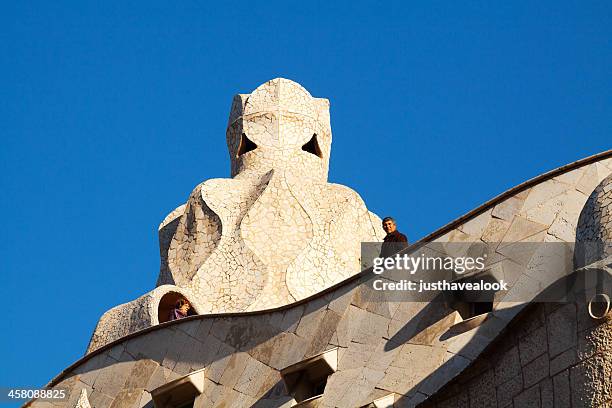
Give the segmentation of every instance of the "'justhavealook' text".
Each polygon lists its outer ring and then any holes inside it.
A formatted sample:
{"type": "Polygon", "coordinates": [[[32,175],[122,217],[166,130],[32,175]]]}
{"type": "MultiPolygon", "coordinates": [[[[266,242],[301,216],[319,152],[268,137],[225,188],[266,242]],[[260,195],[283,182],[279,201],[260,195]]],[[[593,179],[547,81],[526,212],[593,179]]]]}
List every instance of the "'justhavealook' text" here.
{"type": "Polygon", "coordinates": [[[384,281],[380,279],[373,282],[373,289],[378,290],[405,291],[416,291],[420,292],[429,291],[496,291],[494,292],[508,290],[508,283],[502,279],[498,282],[487,282],[483,281],[469,282],[451,282],[444,280],[433,282],[429,282],[421,280],[417,282],[413,281],[403,280],[397,282],[391,281],[384,281]]]}

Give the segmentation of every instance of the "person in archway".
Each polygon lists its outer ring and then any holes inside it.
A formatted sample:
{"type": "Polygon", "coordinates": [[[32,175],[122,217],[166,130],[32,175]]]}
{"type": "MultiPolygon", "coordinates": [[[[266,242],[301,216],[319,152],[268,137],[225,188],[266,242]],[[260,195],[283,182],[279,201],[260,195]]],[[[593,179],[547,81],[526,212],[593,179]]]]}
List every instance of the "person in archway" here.
{"type": "Polygon", "coordinates": [[[386,233],[383,243],[381,254],[384,257],[389,256],[407,247],[408,245],[408,241],[407,236],[398,231],[396,221],[391,217],[385,217],[382,222],[383,229],[386,233]]]}
{"type": "Polygon", "coordinates": [[[187,317],[191,308],[189,301],[183,297],[177,300],[174,308],[170,312],[169,319],[170,321],[175,320],[181,319],[187,317]]]}

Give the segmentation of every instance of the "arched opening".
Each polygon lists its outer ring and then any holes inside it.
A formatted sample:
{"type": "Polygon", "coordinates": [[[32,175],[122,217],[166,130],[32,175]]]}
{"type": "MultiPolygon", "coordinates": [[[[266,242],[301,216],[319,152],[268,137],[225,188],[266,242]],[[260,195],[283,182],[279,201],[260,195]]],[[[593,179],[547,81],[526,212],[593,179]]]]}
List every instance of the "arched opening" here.
{"type": "Polygon", "coordinates": [[[190,408],[194,406],[195,399],[204,391],[204,373],[205,369],[201,369],[178,378],[168,383],[162,385],[151,391],[151,395],[155,408],[190,408]]]}
{"type": "Polygon", "coordinates": [[[317,135],[313,134],[312,138],[305,144],[302,146],[302,150],[308,152],[317,156],[322,159],[322,152],[319,146],[317,139],[317,135]]]}
{"type": "Polygon", "coordinates": [[[242,133],[240,144],[238,149],[237,156],[238,157],[250,151],[256,150],[257,146],[257,145],[247,137],[245,133],[242,133]]]}
{"type": "MultiPolygon", "coordinates": [[[[465,320],[494,311],[493,309],[496,290],[459,290],[446,292],[451,308],[457,311],[462,319],[465,320]]],[[[482,275],[477,275],[464,278],[457,280],[456,282],[474,283],[479,282],[493,284],[499,283],[493,276],[486,274],[482,275]]]]}
{"type": "MultiPolygon", "coordinates": [[[[293,396],[298,405],[307,404],[307,401],[311,401],[321,397],[324,394],[327,383],[329,377],[337,371],[338,365],[338,348],[336,347],[282,369],[280,374],[290,395],[293,396]]],[[[315,405],[302,405],[305,406],[317,406],[315,405]]]]}
{"type": "Polygon", "coordinates": [[[158,319],[159,323],[163,323],[171,320],[170,316],[177,302],[181,299],[186,299],[190,302],[191,307],[188,312],[188,316],[196,315],[198,314],[192,302],[185,296],[177,292],[167,292],[161,299],[158,308],[158,319]]]}

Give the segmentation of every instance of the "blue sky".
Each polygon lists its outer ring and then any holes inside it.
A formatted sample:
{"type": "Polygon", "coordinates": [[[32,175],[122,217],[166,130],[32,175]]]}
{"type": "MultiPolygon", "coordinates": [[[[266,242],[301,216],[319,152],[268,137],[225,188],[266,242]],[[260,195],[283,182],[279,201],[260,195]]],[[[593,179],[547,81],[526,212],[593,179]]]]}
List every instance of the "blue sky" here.
{"type": "Polygon", "coordinates": [[[280,76],[302,83],[314,96],[330,98],[333,135],[330,180],[357,189],[370,209],[381,216],[393,215],[412,240],[418,239],[514,185],[556,167],[611,148],[612,102],[612,3],[608,1],[470,2],[312,2],[232,2],[222,7],[206,2],[143,2],[130,4],[110,2],[6,2],[0,15],[0,116],[2,144],[0,151],[0,183],[4,233],[0,236],[3,312],[0,342],[4,369],[0,371],[0,386],[41,386],[82,355],[99,316],[111,307],[138,297],[154,287],[159,267],[157,226],[169,211],[185,201],[193,187],[207,178],[229,177],[229,162],[225,142],[225,128],[232,95],[249,92],[265,81],[280,76]]]}

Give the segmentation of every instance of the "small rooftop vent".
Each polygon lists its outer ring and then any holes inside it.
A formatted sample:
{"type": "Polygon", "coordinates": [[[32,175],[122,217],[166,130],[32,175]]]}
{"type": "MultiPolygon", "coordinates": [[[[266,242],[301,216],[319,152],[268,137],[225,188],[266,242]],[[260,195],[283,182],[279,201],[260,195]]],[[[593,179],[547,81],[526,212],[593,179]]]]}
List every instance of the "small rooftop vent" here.
{"type": "Polygon", "coordinates": [[[151,393],[155,408],[192,408],[196,397],[202,393],[204,388],[204,369],[201,369],[156,388],[151,393]]]}
{"type": "MultiPolygon", "coordinates": [[[[477,291],[469,290],[450,291],[446,293],[451,307],[459,313],[461,320],[466,320],[481,315],[486,314],[492,311],[496,292],[484,290],[477,291]]],[[[493,276],[486,274],[480,274],[456,280],[462,282],[468,283],[473,282],[478,282],[497,283],[497,281],[493,276]]]]}
{"type": "Polygon", "coordinates": [[[324,392],[327,382],[329,376],[333,374],[337,369],[338,361],[338,347],[309,358],[287,367],[280,372],[289,394],[293,396],[298,405],[303,407],[308,406],[309,402],[322,396],[324,392]]]}

